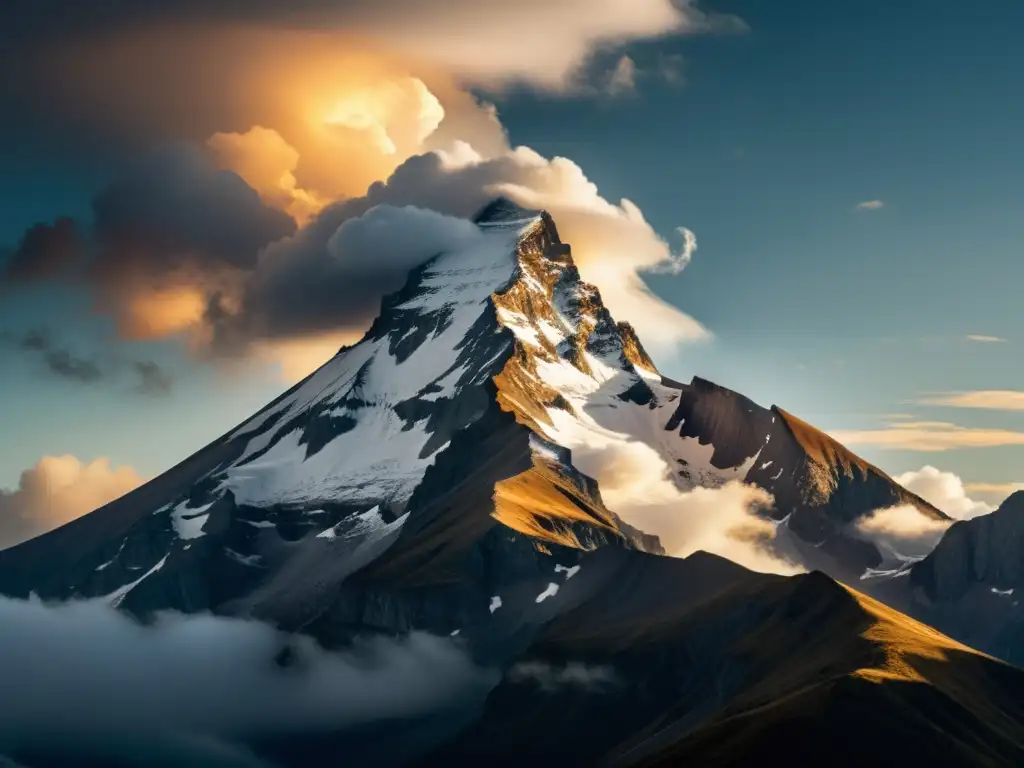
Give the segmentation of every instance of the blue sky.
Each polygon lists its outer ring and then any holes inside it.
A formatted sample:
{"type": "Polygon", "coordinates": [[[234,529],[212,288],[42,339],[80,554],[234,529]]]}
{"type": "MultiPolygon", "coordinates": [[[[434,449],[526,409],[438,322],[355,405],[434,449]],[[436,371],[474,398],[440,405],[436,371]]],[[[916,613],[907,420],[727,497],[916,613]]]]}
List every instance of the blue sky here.
{"type": "MultiPolygon", "coordinates": [[[[578,162],[608,200],[626,197],[638,204],[657,231],[677,246],[676,226],[693,229],[700,247],[682,275],[649,275],[648,282],[658,294],[701,321],[715,336],[659,359],[664,374],[684,378],[697,374],[738,390],[764,404],[777,403],[825,429],[853,433],[885,429],[897,413],[914,422],[947,422],[969,429],[1024,431],[1024,410],[921,405],[928,393],[1024,389],[1022,267],[1024,99],[1019,99],[1024,57],[1017,35],[1024,24],[1024,5],[992,0],[966,7],[955,2],[747,2],[705,3],[706,7],[744,19],[748,32],[638,42],[623,49],[638,65],[635,91],[619,96],[539,93],[534,89],[478,89],[495,103],[512,142],[578,162]],[[666,60],[679,68],[683,81],[670,83],[655,73],[666,60]],[[970,341],[971,334],[1003,339],[998,342],[970,341]]],[[[40,324],[60,329],[68,346],[83,352],[129,354],[159,361],[176,383],[165,398],[130,395],[127,383],[74,384],[42,374],[38,358],[0,347],[0,487],[14,487],[21,472],[45,455],[107,456],[150,477],[235,425],[285,386],[269,366],[253,366],[243,375],[228,374],[190,355],[181,342],[117,343],[109,319],[89,314],[88,300],[70,289],[45,285],[0,293],[0,328],[17,334],[40,324]]],[[[118,148],[84,152],[23,137],[0,152],[0,243],[15,243],[26,226],[61,214],[87,216],[90,195],[114,175],[122,158],[118,148]]],[[[1024,446],[958,447],[940,452],[885,448],[869,441],[852,447],[893,474],[930,464],[955,472],[967,482],[1001,484],[1024,481],[1024,446]]]]}

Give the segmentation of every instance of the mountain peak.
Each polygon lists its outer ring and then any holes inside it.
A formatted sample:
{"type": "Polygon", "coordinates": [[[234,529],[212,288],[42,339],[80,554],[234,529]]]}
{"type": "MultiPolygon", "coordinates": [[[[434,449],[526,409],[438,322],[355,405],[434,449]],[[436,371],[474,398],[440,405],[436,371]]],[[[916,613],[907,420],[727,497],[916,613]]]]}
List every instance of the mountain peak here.
{"type": "Polygon", "coordinates": [[[528,220],[536,218],[542,215],[542,211],[524,208],[505,196],[499,196],[487,204],[473,217],[473,221],[478,224],[497,223],[508,223],[528,220]]]}

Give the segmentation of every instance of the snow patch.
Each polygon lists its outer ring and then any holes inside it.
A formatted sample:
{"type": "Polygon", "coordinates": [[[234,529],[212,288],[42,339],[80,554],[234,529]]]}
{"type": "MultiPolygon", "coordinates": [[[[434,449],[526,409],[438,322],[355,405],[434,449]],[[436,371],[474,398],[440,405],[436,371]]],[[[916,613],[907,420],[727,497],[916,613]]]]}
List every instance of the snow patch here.
{"type": "Polygon", "coordinates": [[[566,573],[565,578],[567,580],[571,579],[574,575],[580,571],[581,566],[577,565],[569,567],[560,565],[556,565],[554,569],[556,573],[562,572],[566,573]]]}
{"type": "Polygon", "coordinates": [[[161,569],[169,558],[166,554],[161,560],[138,579],[127,584],[123,585],[102,598],[112,607],[118,607],[123,601],[129,592],[147,578],[161,569]]]}
{"type": "Polygon", "coordinates": [[[190,540],[204,536],[203,528],[209,516],[207,511],[215,504],[217,500],[196,508],[188,508],[189,500],[186,499],[175,507],[171,513],[173,527],[179,539],[190,540]]]}
{"type": "Polygon", "coordinates": [[[548,598],[557,595],[560,586],[552,582],[548,584],[546,589],[535,598],[535,602],[539,604],[548,598]]]}
{"type": "Polygon", "coordinates": [[[502,600],[500,596],[492,596],[490,601],[489,610],[492,615],[498,608],[502,607],[502,600]]]}

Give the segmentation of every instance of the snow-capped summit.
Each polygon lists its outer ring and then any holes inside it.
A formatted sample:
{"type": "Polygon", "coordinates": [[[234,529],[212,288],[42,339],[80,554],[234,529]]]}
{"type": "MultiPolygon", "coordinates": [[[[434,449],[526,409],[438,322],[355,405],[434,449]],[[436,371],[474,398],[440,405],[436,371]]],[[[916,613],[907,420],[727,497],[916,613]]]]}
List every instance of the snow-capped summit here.
{"type": "MultiPolygon", "coordinates": [[[[660,541],[605,506],[598,482],[581,466],[586,450],[618,442],[640,446],[680,493],[739,479],[772,492],[780,540],[792,557],[839,578],[856,578],[879,564],[879,549],[852,530],[857,519],[883,506],[911,504],[930,517],[945,516],[809,425],[777,407],[768,409],[701,378],[684,385],[661,375],[630,325],[614,320],[596,287],[583,281],[552,217],[499,198],[474,217],[475,233],[457,249],[424,256],[401,290],[387,297],[367,334],[231,432],[134,492],[48,534],[0,553],[0,594],[49,599],[96,598],[139,616],[167,609],[252,617],[337,647],[362,636],[427,632],[465,652],[492,687],[486,699],[452,702],[452,709],[274,743],[273,734],[254,734],[251,747],[285,765],[334,765],[340,753],[352,764],[596,764],[763,763],[761,732],[778,732],[843,766],[874,759],[846,723],[867,713],[900,743],[882,750],[900,762],[940,759],[960,749],[968,765],[991,753],[969,745],[1004,738],[1008,766],[1024,760],[1024,677],[817,573],[787,578],[754,573],[717,556],[665,557],[660,541]],[[881,682],[916,685],[906,702],[881,682]],[[824,710],[843,726],[823,731],[814,719],[824,710]],[[970,738],[951,730],[973,717],[970,738]],[[997,710],[1012,719],[986,725],[997,710]],[[996,709],[983,702],[995,690],[996,709]]],[[[955,568],[976,537],[952,552],[955,568]]],[[[1011,598],[1002,581],[993,601],[1011,598]]]]}
{"type": "Polygon", "coordinates": [[[470,434],[506,442],[484,485],[483,517],[534,539],[588,549],[609,541],[660,552],[656,538],[632,528],[603,503],[596,483],[573,464],[573,451],[614,441],[639,443],[651,451],[681,492],[736,480],[755,482],[773,492],[792,545],[818,565],[859,573],[878,564],[877,550],[845,529],[851,519],[893,499],[907,500],[885,476],[833,470],[812,430],[779,409],[768,410],[700,378],[687,385],[662,377],[630,325],[614,321],[595,286],[584,282],[551,216],[499,197],[475,216],[476,234],[454,250],[425,256],[401,290],[384,298],[379,316],[361,341],[343,349],[317,371],[225,436],[155,481],[85,518],[0,555],[0,586],[11,592],[58,597],[105,596],[129,608],[206,608],[279,593],[296,594],[297,553],[329,543],[359,552],[351,561],[364,568],[398,543],[404,546],[435,524],[431,503],[454,492],[450,484],[467,476],[478,457],[463,455],[470,434]],[[57,549],[60,558],[36,554],[57,549]],[[197,568],[211,575],[196,580],[197,568]]]}

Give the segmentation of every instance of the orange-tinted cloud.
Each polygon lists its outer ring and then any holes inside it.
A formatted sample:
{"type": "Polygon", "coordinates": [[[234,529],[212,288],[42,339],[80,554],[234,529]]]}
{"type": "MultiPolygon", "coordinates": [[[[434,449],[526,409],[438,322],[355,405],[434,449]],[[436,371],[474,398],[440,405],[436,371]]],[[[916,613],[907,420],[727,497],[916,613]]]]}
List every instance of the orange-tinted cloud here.
{"type": "MultiPolygon", "coordinates": [[[[37,46],[38,59],[25,69],[27,79],[47,82],[55,107],[84,131],[101,132],[125,142],[187,139],[204,147],[211,164],[232,174],[211,174],[192,159],[184,176],[171,164],[140,184],[105,193],[95,225],[100,256],[91,276],[99,309],[116,317],[121,335],[131,338],[184,337],[197,349],[235,355],[248,349],[262,359],[276,350],[286,371],[306,370],[312,357],[367,327],[380,299],[379,288],[344,302],[358,285],[337,269],[326,243],[347,220],[362,216],[375,203],[409,206],[465,217],[495,195],[505,194],[523,205],[551,210],[588,280],[597,283],[612,312],[636,325],[647,343],[655,347],[710,335],[697,321],[652,294],[641,275],[648,271],[677,272],[688,262],[697,242],[686,229],[678,252],[651,228],[636,204],[606,200],[578,165],[565,158],[546,158],[527,148],[511,148],[494,107],[480,102],[467,88],[471,83],[497,87],[523,81],[552,90],[576,89],[595,54],[605,55],[626,42],[719,29],[725,20],[708,16],[686,0],[640,0],[626,6],[616,0],[527,0],[518,4],[405,0],[384,4],[353,0],[324,7],[301,0],[283,7],[251,1],[240,14],[185,1],[174,7],[127,7],[110,26],[67,28],[58,47],[37,46]],[[276,306],[295,298],[274,282],[284,271],[313,270],[293,283],[316,288],[281,313],[276,306]],[[330,282],[309,277],[330,272],[330,282]],[[174,195],[190,188],[201,194],[174,195]],[[290,221],[304,226],[288,232],[290,221]]],[[[627,91],[635,73],[628,56],[620,54],[614,90],[627,91]]],[[[401,259],[377,267],[397,273],[409,266],[401,259]]],[[[376,285],[394,283],[389,272],[376,285]]]]}
{"type": "Polygon", "coordinates": [[[144,480],[129,466],[114,467],[107,458],[99,458],[85,464],[72,455],[45,456],[31,468],[22,472],[18,488],[11,491],[0,490],[0,548],[11,546],[55,528],[92,511],[138,487],[144,480]]]}

